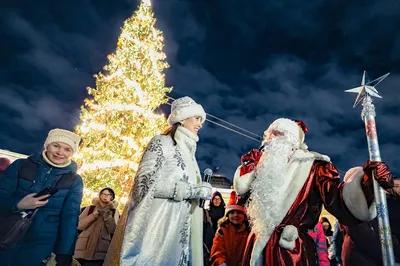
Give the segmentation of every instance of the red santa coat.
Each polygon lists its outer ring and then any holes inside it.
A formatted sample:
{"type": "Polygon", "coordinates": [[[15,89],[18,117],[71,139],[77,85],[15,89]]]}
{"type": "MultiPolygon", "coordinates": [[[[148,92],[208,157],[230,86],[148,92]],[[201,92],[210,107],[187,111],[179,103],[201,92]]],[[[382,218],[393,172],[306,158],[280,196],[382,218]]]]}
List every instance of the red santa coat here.
{"type": "MultiPolygon", "coordinates": [[[[312,165],[310,172],[307,179],[295,200],[281,223],[271,235],[263,252],[263,265],[274,266],[282,265],[289,266],[294,265],[303,266],[316,265],[316,250],[314,240],[307,234],[308,230],[313,229],[317,223],[322,210],[322,205],[343,224],[352,225],[360,223],[360,220],[370,220],[376,215],[370,213],[375,208],[365,208],[367,204],[363,191],[363,187],[369,184],[362,184],[362,180],[356,180],[351,184],[345,184],[339,180],[339,173],[332,163],[325,161],[315,160],[312,165]],[[280,246],[279,242],[283,228],[288,225],[292,225],[297,228],[299,237],[295,241],[295,245],[292,250],[286,249],[280,246]],[[344,194],[344,185],[348,186],[347,190],[344,194]]],[[[248,239],[243,259],[242,265],[256,265],[254,261],[250,264],[253,248],[257,236],[252,232],[248,239]]]]}

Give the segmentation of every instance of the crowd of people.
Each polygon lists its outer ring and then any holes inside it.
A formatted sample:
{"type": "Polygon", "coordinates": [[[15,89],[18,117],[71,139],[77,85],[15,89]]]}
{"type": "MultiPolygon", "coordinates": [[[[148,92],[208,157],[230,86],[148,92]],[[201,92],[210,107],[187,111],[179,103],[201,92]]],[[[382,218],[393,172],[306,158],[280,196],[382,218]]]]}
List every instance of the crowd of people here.
{"type": "Polygon", "coordinates": [[[25,159],[18,159],[12,163],[4,158],[0,158],[0,258],[4,266],[74,265],[91,266],[147,266],[203,266],[296,265],[300,266],[355,265],[383,265],[382,253],[374,201],[373,178],[386,192],[392,230],[393,245],[396,262],[400,262],[398,198],[400,193],[400,181],[384,162],[367,161],[363,167],[358,166],[347,171],[343,182],[328,156],[309,151],[304,139],[308,130],[304,122],[282,118],[275,120],[265,132],[261,147],[250,151],[241,157],[241,164],[234,175],[234,188],[227,203],[218,191],[213,193],[210,183],[203,182],[195,156],[199,131],[207,117],[204,109],[188,96],[173,101],[168,121],[170,127],[160,135],[154,136],[146,148],[134,179],[134,185],[122,215],[117,210],[117,196],[112,188],[107,187],[101,190],[90,206],[81,207],[82,195],[84,185],[72,156],[77,152],[81,139],[76,133],[61,129],[53,129],[48,133],[43,150],[25,159]],[[323,207],[337,219],[334,226],[321,213],[323,207]],[[200,208],[200,201],[210,200],[209,209],[200,208]],[[25,226],[14,230],[19,223],[25,226]]]}

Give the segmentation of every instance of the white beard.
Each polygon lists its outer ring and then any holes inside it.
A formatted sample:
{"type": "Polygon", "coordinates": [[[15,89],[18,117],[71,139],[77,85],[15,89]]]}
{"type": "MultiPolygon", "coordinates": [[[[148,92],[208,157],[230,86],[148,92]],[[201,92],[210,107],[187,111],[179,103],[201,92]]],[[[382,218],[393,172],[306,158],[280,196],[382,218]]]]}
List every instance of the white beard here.
{"type": "Polygon", "coordinates": [[[283,185],[289,159],[293,153],[293,146],[289,140],[284,136],[272,140],[264,150],[264,152],[255,170],[255,179],[251,187],[251,191],[250,202],[248,208],[248,213],[251,219],[252,231],[259,237],[264,237],[268,234],[267,232],[274,229],[282,221],[286,214],[279,210],[280,205],[278,201],[282,200],[282,195],[280,195],[280,191],[283,185]]]}
{"type": "MultiPolygon", "coordinates": [[[[280,225],[295,201],[308,178],[315,159],[329,161],[329,157],[310,152],[303,146],[304,149],[292,149],[295,147],[286,135],[275,139],[266,147],[263,155],[257,165],[255,171],[255,178],[251,186],[251,192],[248,210],[253,231],[257,237],[252,252],[250,265],[263,265],[263,258],[262,253],[268,242],[276,227],[280,225]]],[[[292,238],[299,232],[293,230],[294,225],[289,225],[284,228],[279,241],[279,245],[286,249],[291,249],[296,239],[292,238]]]]}

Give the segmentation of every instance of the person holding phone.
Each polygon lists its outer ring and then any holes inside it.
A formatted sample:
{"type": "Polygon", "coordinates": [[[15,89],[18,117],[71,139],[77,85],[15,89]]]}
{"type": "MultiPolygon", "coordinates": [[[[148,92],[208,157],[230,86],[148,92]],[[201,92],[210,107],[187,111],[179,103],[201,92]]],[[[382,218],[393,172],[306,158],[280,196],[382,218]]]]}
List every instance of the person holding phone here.
{"type": "Polygon", "coordinates": [[[14,213],[24,213],[28,215],[38,208],[37,212],[26,234],[22,236],[18,242],[8,249],[0,249],[1,266],[42,266],[52,253],[56,253],[57,266],[71,265],[77,233],[78,218],[82,199],[83,184],[82,179],[77,173],[77,164],[71,158],[78,148],[81,138],[75,133],[61,129],[54,129],[49,132],[44,144],[44,150],[25,159],[19,159],[12,163],[0,177],[0,215],[6,215],[14,213]]]}

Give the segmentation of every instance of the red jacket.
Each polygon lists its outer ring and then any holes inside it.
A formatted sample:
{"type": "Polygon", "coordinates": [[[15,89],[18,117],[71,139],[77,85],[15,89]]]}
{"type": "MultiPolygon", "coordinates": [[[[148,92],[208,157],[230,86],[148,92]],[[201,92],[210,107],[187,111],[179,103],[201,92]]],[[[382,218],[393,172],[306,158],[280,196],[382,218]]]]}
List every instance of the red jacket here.
{"type": "Polygon", "coordinates": [[[220,227],[217,231],[214,238],[210,258],[213,266],[217,266],[224,263],[228,266],[238,266],[240,265],[245,248],[248,235],[249,235],[249,231],[248,227],[244,224],[237,230],[229,221],[225,221],[227,222],[222,223],[220,227]]]}

